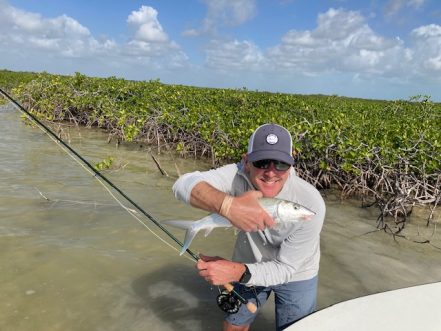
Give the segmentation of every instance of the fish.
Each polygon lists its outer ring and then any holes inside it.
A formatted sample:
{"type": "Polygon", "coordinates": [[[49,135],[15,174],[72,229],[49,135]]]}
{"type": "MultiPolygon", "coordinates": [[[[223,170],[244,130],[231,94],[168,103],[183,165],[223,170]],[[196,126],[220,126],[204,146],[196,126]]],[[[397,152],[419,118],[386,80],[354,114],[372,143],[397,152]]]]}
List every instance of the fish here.
{"type": "MultiPolygon", "coordinates": [[[[293,202],[281,199],[271,198],[260,198],[258,201],[262,207],[274,220],[276,224],[287,223],[296,223],[302,221],[308,221],[316,214],[312,210],[298,203],[293,202]]],[[[204,229],[206,238],[209,235],[213,229],[221,227],[227,228],[233,226],[228,219],[216,213],[213,213],[197,221],[175,220],[168,220],[161,222],[170,226],[186,230],[185,238],[179,255],[183,255],[188,248],[198,232],[204,229]]]]}

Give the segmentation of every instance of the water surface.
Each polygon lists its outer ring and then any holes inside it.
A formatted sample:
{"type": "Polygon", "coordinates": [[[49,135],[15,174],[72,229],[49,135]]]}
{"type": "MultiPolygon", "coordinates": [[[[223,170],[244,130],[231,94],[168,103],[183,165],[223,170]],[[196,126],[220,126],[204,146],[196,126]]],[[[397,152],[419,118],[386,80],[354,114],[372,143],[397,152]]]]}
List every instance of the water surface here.
{"type": "MultiPolygon", "coordinates": [[[[178,256],[177,251],[160,241],[156,235],[177,247],[146,218],[141,218],[153,233],[122,209],[97,180],[80,166],[38,128],[25,125],[18,111],[10,107],[0,107],[0,330],[182,330],[219,330],[223,315],[214,302],[218,289],[207,284],[196,275],[193,260],[178,256]]],[[[394,238],[382,232],[375,232],[376,209],[362,209],[356,201],[341,202],[335,194],[326,192],[327,215],[322,238],[322,256],[319,289],[319,309],[344,300],[376,292],[441,280],[441,250],[428,244],[418,244],[413,241],[429,238],[435,246],[441,247],[441,242],[433,227],[426,229],[423,218],[414,216],[407,230],[411,240],[394,238]]],[[[62,131],[74,148],[93,164],[110,156],[114,158],[115,169],[103,173],[159,222],[168,219],[197,219],[207,214],[176,201],[170,188],[179,172],[206,169],[211,165],[201,161],[180,159],[165,151],[156,156],[170,177],[162,176],[146,149],[138,145],[122,146],[107,143],[105,134],[97,130],[66,128],[62,131]]],[[[199,235],[192,244],[193,251],[229,257],[235,240],[234,231],[217,229],[207,239],[199,235]]],[[[267,303],[252,330],[269,330],[274,328],[272,303],[267,303]]],[[[182,240],[184,234],[179,230],[169,229],[182,240]]]]}

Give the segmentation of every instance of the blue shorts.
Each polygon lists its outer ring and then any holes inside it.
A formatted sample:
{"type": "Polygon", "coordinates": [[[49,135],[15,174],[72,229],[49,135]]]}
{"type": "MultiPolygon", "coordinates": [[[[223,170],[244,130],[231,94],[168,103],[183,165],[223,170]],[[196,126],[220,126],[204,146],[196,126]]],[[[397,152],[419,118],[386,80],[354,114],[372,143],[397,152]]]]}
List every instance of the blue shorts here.
{"type": "Polygon", "coordinates": [[[267,287],[258,287],[250,288],[240,284],[235,284],[235,290],[251,302],[255,303],[258,308],[257,312],[253,314],[247,309],[246,305],[241,305],[237,314],[230,314],[226,316],[225,320],[232,325],[248,325],[253,322],[258,312],[270,295],[272,291],[274,292],[276,323],[276,327],[277,331],[283,330],[287,327],[303,317],[312,313],[316,309],[317,297],[317,291],[318,277],[316,276],[309,280],[291,282],[279,285],[267,287]],[[257,293],[258,302],[255,298],[257,293]]]}

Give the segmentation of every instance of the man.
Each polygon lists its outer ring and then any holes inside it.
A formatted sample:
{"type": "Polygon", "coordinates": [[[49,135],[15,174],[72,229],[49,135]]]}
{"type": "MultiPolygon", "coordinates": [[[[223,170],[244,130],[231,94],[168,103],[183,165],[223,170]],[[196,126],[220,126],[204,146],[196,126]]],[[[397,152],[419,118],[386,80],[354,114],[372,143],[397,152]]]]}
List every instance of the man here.
{"type": "MultiPolygon", "coordinates": [[[[196,265],[200,275],[213,285],[220,285],[232,282],[239,282],[241,295],[261,307],[273,291],[275,296],[277,330],[281,330],[315,310],[317,291],[317,279],[320,255],[320,234],[325,214],[325,204],[319,192],[311,185],[297,176],[292,166],[294,162],[292,155],[292,137],[286,129],[276,124],[266,124],[257,128],[250,137],[247,154],[243,154],[241,163],[228,165],[204,172],[195,172],[183,175],[176,182],[173,187],[176,197],[198,208],[221,214],[240,230],[236,242],[232,261],[220,258],[201,255],[196,265]],[[260,197],[278,198],[299,203],[314,211],[316,215],[310,220],[271,229],[275,222],[257,202],[260,197]],[[250,291],[249,286],[254,286],[254,290],[250,291]]],[[[227,315],[224,324],[224,330],[248,330],[256,315],[248,311],[245,305],[241,305],[239,313],[227,315]]]]}

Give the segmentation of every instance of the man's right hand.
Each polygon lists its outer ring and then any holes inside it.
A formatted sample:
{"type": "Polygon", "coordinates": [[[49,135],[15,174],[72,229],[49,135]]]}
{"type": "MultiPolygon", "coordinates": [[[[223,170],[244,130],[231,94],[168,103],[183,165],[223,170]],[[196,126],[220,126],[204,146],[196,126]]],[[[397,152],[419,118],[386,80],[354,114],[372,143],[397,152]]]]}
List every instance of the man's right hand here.
{"type": "Polygon", "coordinates": [[[262,207],[257,200],[262,197],[262,193],[259,191],[247,191],[241,195],[234,197],[227,215],[222,215],[228,218],[231,223],[236,227],[246,232],[251,232],[265,229],[265,228],[274,226],[274,220],[262,207]]]}
{"type": "Polygon", "coordinates": [[[274,225],[274,221],[270,215],[264,210],[258,201],[263,195],[260,191],[252,190],[244,193],[236,197],[229,196],[228,199],[231,199],[231,204],[226,209],[222,208],[222,200],[225,199],[225,193],[216,189],[206,182],[200,182],[192,189],[190,202],[192,206],[208,211],[219,213],[228,219],[232,224],[234,226],[241,230],[248,232],[263,230],[274,225]],[[226,210],[226,215],[221,212],[226,210]]]}

